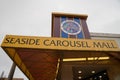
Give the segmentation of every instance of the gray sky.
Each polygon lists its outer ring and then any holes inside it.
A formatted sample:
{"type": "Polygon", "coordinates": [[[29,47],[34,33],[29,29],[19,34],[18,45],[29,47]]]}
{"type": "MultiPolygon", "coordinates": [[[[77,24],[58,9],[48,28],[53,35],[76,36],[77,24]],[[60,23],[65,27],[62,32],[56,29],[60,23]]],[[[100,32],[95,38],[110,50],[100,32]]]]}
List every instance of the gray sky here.
{"type": "MultiPolygon", "coordinates": [[[[56,0],[0,0],[0,44],[1,44],[3,39],[6,34],[20,35],[43,36],[51,36],[51,13],[54,12],[61,12],[79,14],[87,14],[88,16],[87,22],[88,26],[90,32],[111,33],[120,34],[120,0],[58,0],[60,1],[56,0]]],[[[0,47],[0,74],[3,72],[1,71],[5,71],[5,76],[7,77],[12,62],[10,59],[2,49],[0,47]]],[[[15,73],[15,77],[24,77],[22,73],[17,69],[15,73]]],[[[27,80],[26,77],[25,80],[27,80]]]]}

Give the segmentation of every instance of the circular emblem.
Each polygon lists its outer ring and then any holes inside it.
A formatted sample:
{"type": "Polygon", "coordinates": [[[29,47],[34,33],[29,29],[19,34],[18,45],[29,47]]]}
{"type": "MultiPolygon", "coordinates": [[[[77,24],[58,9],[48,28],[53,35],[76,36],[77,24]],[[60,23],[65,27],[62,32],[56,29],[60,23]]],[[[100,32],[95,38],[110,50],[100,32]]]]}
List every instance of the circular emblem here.
{"type": "Polygon", "coordinates": [[[66,20],[61,23],[61,27],[62,31],[68,34],[75,35],[81,32],[81,27],[79,23],[75,21],[71,20],[66,20]]]}

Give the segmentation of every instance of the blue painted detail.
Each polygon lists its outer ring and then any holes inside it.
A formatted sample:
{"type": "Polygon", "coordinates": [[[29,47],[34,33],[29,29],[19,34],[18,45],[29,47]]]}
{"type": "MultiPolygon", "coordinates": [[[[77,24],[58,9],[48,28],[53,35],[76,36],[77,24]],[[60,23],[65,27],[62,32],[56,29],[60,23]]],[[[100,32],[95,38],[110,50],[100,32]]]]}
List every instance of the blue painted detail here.
{"type": "Polygon", "coordinates": [[[68,38],[68,34],[67,34],[61,30],[61,37],[66,38],[68,38]]]}
{"type": "Polygon", "coordinates": [[[68,19],[64,16],[62,16],[61,19],[61,23],[66,20],[68,19]]]}
{"type": "Polygon", "coordinates": [[[82,38],[80,39],[84,38],[83,35],[82,30],[77,36],[77,38],[82,38]]]}
{"type": "MultiPolygon", "coordinates": [[[[61,37],[66,38],[68,38],[68,34],[67,34],[60,29],[61,31],[61,37]]],[[[61,19],[61,23],[66,20],[68,19],[64,16],[62,16],[61,19]]],[[[60,23],[60,25],[61,25],[61,24],[60,23]]]]}
{"type": "MultiPolygon", "coordinates": [[[[78,35],[77,33],[77,38],[84,38],[83,35],[82,31],[83,32],[81,29],[81,31],[78,35]]],[[[74,18],[74,21],[78,22],[80,25],[80,18],[74,18]]],[[[82,29],[82,25],[81,28],[82,29]]]]}
{"type": "Polygon", "coordinates": [[[74,21],[78,22],[80,25],[80,18],[74,18],[74,21]]]}

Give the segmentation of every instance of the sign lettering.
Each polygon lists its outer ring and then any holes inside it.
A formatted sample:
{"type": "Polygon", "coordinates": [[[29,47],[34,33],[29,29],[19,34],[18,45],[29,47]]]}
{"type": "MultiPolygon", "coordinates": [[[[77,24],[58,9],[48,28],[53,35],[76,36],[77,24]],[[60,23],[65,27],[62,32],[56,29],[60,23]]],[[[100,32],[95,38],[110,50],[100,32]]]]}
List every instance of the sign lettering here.
{"type": "Polygon", "coordinates": [[[99,51],[103,50],[104,51],[118,51],[119,49],[115,41],[113,40],[102,40],[86,39],[72,39],[68,38],[70,39],[62,38],[57,38],[43,37],[39,37],[25,36],[21,36],[7,35],[4,40],[1,46],[4,47],[16,47],[21,48],[19,47],[26,48],[32,48],[47,49],[63,50],[84,50],[95,51],[93,50],[97,51],[95,50],[99,51]]]}

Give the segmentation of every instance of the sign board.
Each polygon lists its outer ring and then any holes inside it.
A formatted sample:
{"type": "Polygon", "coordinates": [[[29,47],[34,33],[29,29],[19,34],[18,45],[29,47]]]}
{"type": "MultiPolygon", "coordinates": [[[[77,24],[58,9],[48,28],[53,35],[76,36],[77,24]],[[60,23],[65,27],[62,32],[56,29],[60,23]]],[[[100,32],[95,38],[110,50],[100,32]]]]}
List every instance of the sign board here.
{"type": "Polygon", "coordinates": [[[6,36],[3,41],[1,46],[4,47],[9,47],[22,48],[26,48],[41,49],[45,49],[60,50],[77,50],[81,51],[79,50],[84,51],[84,50],[87,51],[119,51],[119,49],[117,43],[113,40],[102,40],[86,39],[76,39],[68,38],[70,39],[66,38],[57,38],[51,37],[53,38],[49,37],[40,37],[26,36],[22,36],[10,35],[6,35],[6,36]]]}

